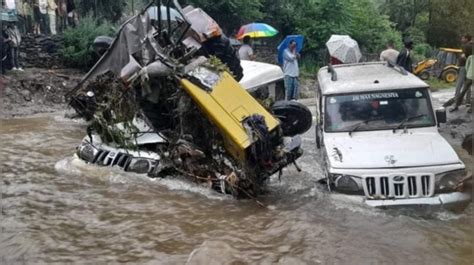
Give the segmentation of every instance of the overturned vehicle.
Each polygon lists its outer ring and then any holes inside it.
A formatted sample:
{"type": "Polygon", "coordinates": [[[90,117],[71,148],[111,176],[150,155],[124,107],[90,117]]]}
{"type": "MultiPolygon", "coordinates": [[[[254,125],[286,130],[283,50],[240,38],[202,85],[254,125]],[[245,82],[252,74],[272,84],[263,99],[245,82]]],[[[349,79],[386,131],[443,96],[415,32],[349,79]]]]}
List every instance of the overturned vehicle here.
{"type": "Polygon", "coordinates": [[[125,22],[100,59],[83,79],[80,84],[67,95],[71,106],[88,122],[87,135],[77,149],[77,156],[88,163],[103,166],[118,167],[127,172],[146,174],[151,177],[163,177],[180,176],[208,186],[214,190],[240,198],[254,198],[263,192],[265,184],[269,177],[291,164],[296,166],[296,161],[302,154],[300,135],[311,127],[312,116],[307,108],[295,102],[264,100],[255,98],[237,82],[243,77],[243,71],[239,60],[217,23],[201,9],[190,6],[183,9],[175,1],[165,7],[158,3],[159,8],[150,5],[145,11],[125,22]]]}

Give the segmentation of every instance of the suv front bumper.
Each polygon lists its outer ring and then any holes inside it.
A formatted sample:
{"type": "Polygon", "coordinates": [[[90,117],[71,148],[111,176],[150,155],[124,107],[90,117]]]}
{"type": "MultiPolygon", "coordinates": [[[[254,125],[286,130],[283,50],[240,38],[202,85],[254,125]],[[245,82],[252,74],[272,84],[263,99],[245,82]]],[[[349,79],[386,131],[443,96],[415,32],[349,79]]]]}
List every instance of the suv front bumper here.
{"type": "Polygon", "coordinates": [[[414,205],[446,205],[444,206],[452,205],[463,204],[467,203],[471,201],[471,194],[467,193],[459,192],[451,192],[453,193],[439,194],[432,197],[417,198],[409,199],[387,199],[381,200],[365,199],[364,202],[368,205],[373,207],[396,206],[400,206],[407,205],[405,206],[414,205]]]}

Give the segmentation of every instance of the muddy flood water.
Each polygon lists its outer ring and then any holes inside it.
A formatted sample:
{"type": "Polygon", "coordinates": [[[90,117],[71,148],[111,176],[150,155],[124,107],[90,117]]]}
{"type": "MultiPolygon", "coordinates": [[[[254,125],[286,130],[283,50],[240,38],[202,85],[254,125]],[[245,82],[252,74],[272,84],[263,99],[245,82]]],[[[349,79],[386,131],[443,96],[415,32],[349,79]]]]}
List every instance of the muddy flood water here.
{"type": "Polygon", "coordinates": [[[332,194],[315,182],[321,171],[318,162],[312,129],[304,138],[305,154],[299,163],[304,172],[298,173],[293,166],[286,169],[280,182],[276,176],[269,184],[270,193],[259,200],[267,206],[262,208],[252,201],[238,201],[183,181],[167,179],[152,180],[144,176],[126,174],[114,170],[87,165],[73,158],[76,146],[83,137],[85,124],[62,118],[62,113],[15,119],[0,120],[0,165],[1,169],[0,194],[0,264],[77,263],[98,264],[122,262],[156,264],[302,264],[472,264],[473,240],[472,216],[474,212],[472,204],[463,213],[455,213],[445,210],[430,211],[385,209],[374,209],[357,203],[343,195],[332,194]]]}

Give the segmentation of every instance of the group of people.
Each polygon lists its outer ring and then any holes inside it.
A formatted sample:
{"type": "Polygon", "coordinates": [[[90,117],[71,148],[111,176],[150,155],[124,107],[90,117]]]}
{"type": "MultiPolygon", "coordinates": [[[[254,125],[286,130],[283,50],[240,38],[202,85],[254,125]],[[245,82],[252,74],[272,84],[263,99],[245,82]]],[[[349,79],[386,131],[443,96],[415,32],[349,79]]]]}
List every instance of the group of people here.
{"type": "Polygon", "coordinates": [[[5,6],[2,8],[12,11],[18,18],[18,25],[21,33],[46,34],[57,35],[58,30],[62,30],[68,26],[75,27],[77,16],[75,10],[75,5],[73,0],[5,0],[5,6]]]}
{"type": "Polygon", "coordinates": [[[1,61],[0,66],[0,73],[4,74],[8,68],[15,71],[23,71],[19,58],[19,49],[22,39],[22,34],[32,33],[33,34],[48,34],[55,35],[58,33],[58,29],[62,30],[67,26],[75,27],[77,17],[73,0],[6,0],[2,2],[3,4],[2,9],[8,11],[12,16],[17,18],[16,22],[11,21],[2,23],[0,38],[0,57],[1,61]]]}
{"type": "MultiPolygon", "coordinates": [[[[299,70],[298,59],[300,58],[300,54],[298,53],[296,48],[297,46],[295,40],[290,40],[288,47],[284,50],[283,57],[283,63],[282,68],[284,75],[285,97],[286,100],[294,100],[298,99],[299,91],[299,82],[298,84],[299,70]]],[[[251,39],[248,35],[243,38],[243,45],[239,48],[238,53],[240,60],[255,60],[256,56],[252,48],[251,43],[251,39]]]]}
{"type": "MultiPolygon", "coordinates": [[[[456,85],[454,107],[449,111],[457,111],[459,107],[464,101],[464,97],[470,105],[471,97],[471,92],[474,76],[474,64],[472,56],[474,45],[471,35],[466,34],[462,36],[461,40],[462,52],[461,56],[458,59],[458,64],[459,72],[456,85]]],[[[409,72],[413,72],[413,62],[411,54],[413,47],[413,41],[408,39],[404,41],[404,47],[400,52],[395,49],[394,41],[389,41],[387,45],[387,49],[380,54],[380,61],[389,61],[402,67],[409,72]]],[[[467,112],[472,113],[472,107],[467,112]]]]}
{"type": "Polygon", "coordinates": [[[391,63],[396,64],[404,68],[406,71],[411,72],[413,71],[413,62],[411,54],[413,47],[413,41],[410,39],[405,39],[404,42],[404,48],[399,51],[395,49],[395,44],[392,40],[387,43],[387,49],[381,52],[380,57],[380,61],[386,61],[391,63]]]}

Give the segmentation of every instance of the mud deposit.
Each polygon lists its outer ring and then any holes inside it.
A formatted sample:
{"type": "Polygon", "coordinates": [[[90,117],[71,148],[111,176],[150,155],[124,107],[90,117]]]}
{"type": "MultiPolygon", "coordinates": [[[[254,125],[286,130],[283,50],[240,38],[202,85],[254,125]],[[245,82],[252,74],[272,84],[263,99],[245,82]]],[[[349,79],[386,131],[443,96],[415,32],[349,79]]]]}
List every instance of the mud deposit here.
{"type": "Polygon", "coordinates": [[[472,215],[474,211],[472,204],[462,213],[457,214],[443,210],[381,210],[369,208],[353,201],[349,197],[330,193],[315,183],[321,172],[314,141],[314,128],[304,137],[305,155],[299,162],[304,171],[298,174],[293,167],[285,170],[280,182],[275,176],[269,183],[270,193],[260,199],[267,206],[263,208],[251,201],[238,201],[187,182],[167,179],[151,180],[143,176],[126,174],[116,171],[87,165],[71,157],[83,135],[85,124],[62,118],[63,113],[30,117],[0,120],[0,196],[1,216],[0,229],[0,264],[77,263],[101,264],[122,262],[156,264],[220,264],[472,264],[472,215]]]}
{"type": "Polygon", "coordinates": [[[67,106],[64,96],[81,78],[84,73],[77,70],[64,69],[52,70],[33,68],[28,68],[23,72],[15,71],[11,71],[6,75],[0,77],[0,117],[9,117],[20,116],[64,110],[67,106]]]}

